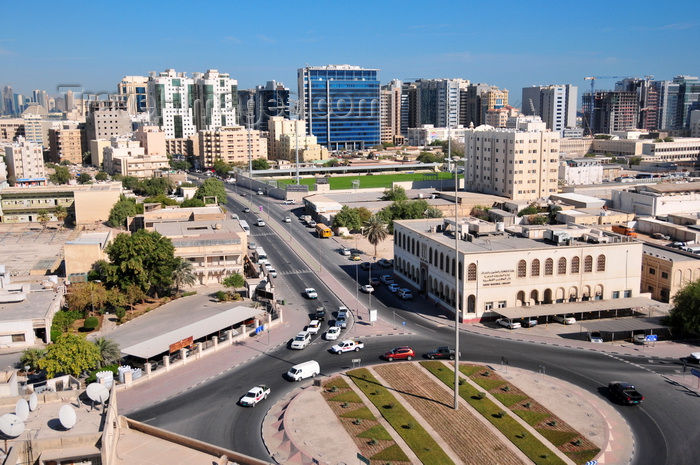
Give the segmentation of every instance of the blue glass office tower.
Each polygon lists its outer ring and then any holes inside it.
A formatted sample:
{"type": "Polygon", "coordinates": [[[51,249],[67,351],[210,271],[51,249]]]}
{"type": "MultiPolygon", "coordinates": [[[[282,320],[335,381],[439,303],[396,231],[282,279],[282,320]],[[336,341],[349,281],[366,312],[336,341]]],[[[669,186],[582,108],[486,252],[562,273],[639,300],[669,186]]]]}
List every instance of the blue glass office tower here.
{"type": "Polygon", "coordinates": [[[330,150],[359,150],[369,148],[380,143],[380,83],[378,79],[378,70],[368,69],[347,65],[329,65],[321,67],[306,67],[298,70],[298,80],[299,98],[301,102],[300,117],[306,120],[309,133],[316,136],[318,143],[325,146],[330,150]]]}

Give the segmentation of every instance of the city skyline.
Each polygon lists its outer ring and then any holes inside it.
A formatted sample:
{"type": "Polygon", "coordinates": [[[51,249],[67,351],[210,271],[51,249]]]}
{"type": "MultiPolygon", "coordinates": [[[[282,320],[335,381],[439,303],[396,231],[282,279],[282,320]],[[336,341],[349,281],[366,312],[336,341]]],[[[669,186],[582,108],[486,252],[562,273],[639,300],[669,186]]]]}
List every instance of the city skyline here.
{"type": "MultiPolygon", "coordinates": [[[[670,80],[677,75],[698,75],[690,63],[697,63],[700,53],[690,45],[700,38],[700,22],[685,19],[679,12],[692,11],[695,3],[684,0],[670,9],[645,0],[634,4],[634,8],[593,1],[578,9],[550,1],[536,5],[508,1],[500,5],[475,4],[466,9],[462,2],[442,2],[439,9],[417,2],[403,2],[400,9],[386,9],[367,14],[377,4],[361,1],[339,12],[331,6],[304,1],[288,5],[249,4],[238,6],[224,2],[209,2],[205,8],[193,8],[182,2],[152,2],[145,18],[139,17],[139,4],[132,1],[121,2],[117,12],[93,10],[63,4],[43,4],[41,14],[32,16],[31,27],[21,21],[7,21],[0,35],[0,85],[12,85],[14,92],[29,96],[34,89],[46,90],[51,95],[59,94],[59,86],[73,85],[89,93],[115,93],[121,77],[171,69],[190,74],[214,68],[238,80],[240,90],[275,80],[296,92],[296,71],[308,65],[346,64],[378,69],[380,82],[421,78],[462,78],[511,90],[510,105],[519,105],[521,88],[534,85],[571,84],[580,87],[579,96],[589,89],[585,76],[643,77],[650,74],[659,80],[670,80]]],[[[8,4],[3,10],[6,17],[19,19],[28,12],[19,4],[8,4]]],[[[613,89],[614,80],[599,79],[596,89],[613,89]]]]}

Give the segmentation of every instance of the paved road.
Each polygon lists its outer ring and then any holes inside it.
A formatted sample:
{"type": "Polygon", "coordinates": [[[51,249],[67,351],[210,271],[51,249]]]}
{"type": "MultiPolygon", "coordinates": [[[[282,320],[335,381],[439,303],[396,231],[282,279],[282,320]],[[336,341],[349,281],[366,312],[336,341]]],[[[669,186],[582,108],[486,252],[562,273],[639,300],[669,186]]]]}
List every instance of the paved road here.
{"type": "MultiPolygon", "coordinates": [[[[523,332],[491,329],[480,325],[464,325],[460,349],[467,359],[492,364],[499,364],[504,356],[512,366],[537,371],[543,365],[548,374],[575,384],[607,401],[605,386],[612,379],[624,379],[637,385],[647,398],[641,408],[615,407],[631,426],[636,438],[636,452],[632,463],[689,464],[696,462],[691,446],[700,438],[700,430],[687,426],[694,424],[700,412],[696,394],[677,383],[678,355],[650,363],[648,355],[616,347],[612,355],[599,352],[609,347],[591,347],[589,343],[565,341],[554,344],[523,332]]],[[[288,351],[279,337],[296,332],[291,321],[289,326],[276,334],[272,350],[260,353],[252,363],[245,363],[203,383],[182,395],[134,413],[134,417],[156,425],[262,458],[270,458],[262,443],[259,431],[249,429],[250,424],[261,424],[263,409],[238,409],[233,402],[253,384],[264,382],[273,388],[272,401],[280,398],[296,386],[282,379],[282,374],[294,363],[312,358],[320,361],[324,375],[349,368],[348,359],[330,355],[326,352],[327,344],[318,341],[303,351],[288,351]]],[[[374,363],[387,348],[409,342],[417,351],[426,351],[437,345],[450,343],[453,336],[448,321],[432,314],[434,307],[422,299],[408,304],[400,302],[386,292],[378,291],[384,325],[396,332],[408,332],[412,334],[376,336],[362,353],[363,363],[374,363]],[[398,321],[406,324],[394,329],[393,319],[394,311],[398,321]]],[[[318,277],[324,284],[313,284],[319,289],[328,305],[351,299],[356,289],[337,284],[348,277],[355,270],[338,268],[330,244],[303,234],[295,237],[299,243],[318,254],[324,266],[318,277]]],[[[290,283],[288,290],[299,292],[303,284],[313,280],[315,264],[312,257],[304,256],[308,271],[291,273],[284,278],[290,283]]],[[[275,241],[266,234],[260,240],[271,240],[293,267],[297,267],[296,259],[284,251],[282,241],[275,241]]]]}

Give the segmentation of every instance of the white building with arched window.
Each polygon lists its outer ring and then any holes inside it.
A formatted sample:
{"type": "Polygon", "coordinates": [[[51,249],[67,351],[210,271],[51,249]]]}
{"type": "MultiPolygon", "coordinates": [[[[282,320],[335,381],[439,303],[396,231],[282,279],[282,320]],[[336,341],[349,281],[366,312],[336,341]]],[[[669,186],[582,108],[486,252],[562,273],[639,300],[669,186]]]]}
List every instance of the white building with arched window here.
{"type": "MultiPolygon", "coordinates": [[[[539,314],[528,306],[560,304],[562,314],[567,312],[566,303],[620,299],[631,299],[640,297],[641,268],[643,243],[632,238],[585,226],[543,226],[523,227],[521,233],[516,235],[503,231],[485,236],[478,236],[478,220],[474,218],[460,219],[458,247],[459,265],[455,259],[455,232],[454,220],[442,218],[394,221],[394,272],[417,288],[418,292],[453,312],[455,307],[455,269],[459,275],[459,306],[463,323],[498,316],[498,309],[522,308],[522,316],[554,314],[552,306],[539,314]],[[552,237],[556,242],[544,238],[552,237]]],[[[630,308],[629,301],[619,301],[619,308],[630,308]]]]}

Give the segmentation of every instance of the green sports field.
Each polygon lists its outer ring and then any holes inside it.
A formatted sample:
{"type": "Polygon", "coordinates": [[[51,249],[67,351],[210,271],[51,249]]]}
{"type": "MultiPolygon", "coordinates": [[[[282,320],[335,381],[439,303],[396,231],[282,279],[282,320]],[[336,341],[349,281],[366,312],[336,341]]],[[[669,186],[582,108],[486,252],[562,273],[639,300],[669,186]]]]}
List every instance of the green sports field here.
{"type": "MultiPolygon", "coordinates": [[[[368,175],[364,173],[360,175],[352,176],[333,176],[328,179],[331,190],[341,190],[353,188],[352,181],[359,181],[359,188],[391,188],[393,182],[418,181],[436,181],[452,179],[454,173],[444,172],[437,173],[390,174],[374,175],[368,175]]],[[[277,179],[278,187],[282,188],[286,184],[294,184],[295,180],[291,177],[286,179],[277,179]]],[[[315,182],[315,178],[301,178],[300,183],[311,187],[315,182]]]]}

